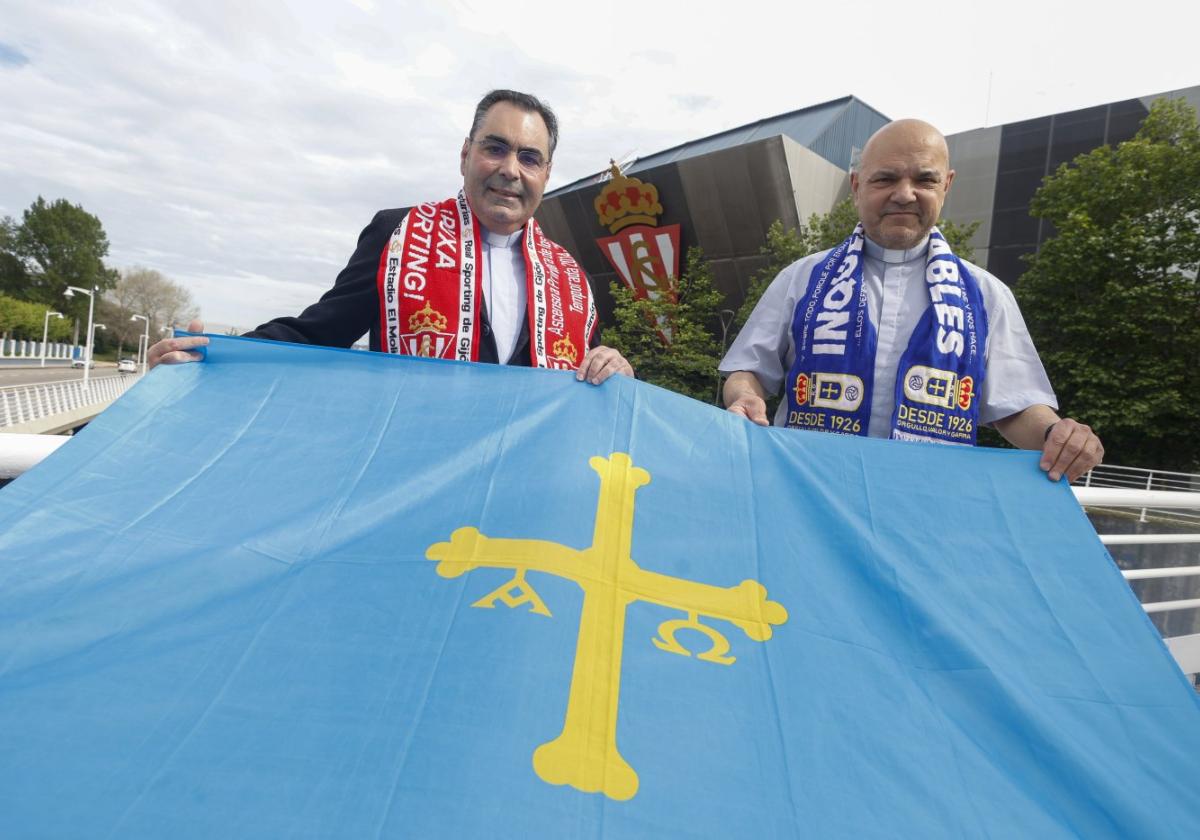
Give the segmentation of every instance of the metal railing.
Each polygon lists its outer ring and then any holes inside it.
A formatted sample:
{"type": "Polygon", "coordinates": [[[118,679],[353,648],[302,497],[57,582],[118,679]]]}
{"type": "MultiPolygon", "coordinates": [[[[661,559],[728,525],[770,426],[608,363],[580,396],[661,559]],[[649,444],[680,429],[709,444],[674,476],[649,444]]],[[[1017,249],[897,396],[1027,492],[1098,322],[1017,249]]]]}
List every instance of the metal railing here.
{"type": "MultiPolygon", "coordinates": [[[[1109,465],[1101,465],[1086,473],[1076,484],[1077,488],[1106,488],[1116,490],[1133,490],[1193,493],[1200,492],[1200,475],[1188,473],[1109,465]]],[[[1153,500],[1147,496],[1146,506],[1134,505],[1111,505],[1115,507],[1134,507],[1140,509],[1139,522],[1147,522],[1150,515],[1171,522],[1200,525],[1200,505],[1193,505],[1198,509],[1191,512],[1181,512],[1176,508],[1168,509],[1164,506],[1156,506],[1153,500]]],[[[1095,506],[1102,506],[1098,501],[1095,506]]]]}
{"type": "MultiPolygon", "coordinates": [[[[1145,522],[1146,511],[1152,511],[1165,521],[1176,523],[1200,522],[1200,492],[1106,488],[1077,486],[1072,488],[1077,500],[1086,509],[1141,509],[1140,522],[1145,522]],[[1183,513],[1190,509],[1193,513],[1183,513]]],[[[1099,534],[1100,540],[1106,545],[1167,545],[1200,543],[1200,533],[1169,533],[1147,534],[1099,534]]],[[[1126,580],[1200,576],[1200,566],[1169,567],[1121,570],[1126,580]]],[[[1185,609],[1200,608],[1200,598],[1155,603],[1142,603],[1148,613],[1185,609]]],[[[1185,476],[1190,474],[1178,473],[1173,475],[1185,476]]]]}
{"type": "MultiPolygon", "coordinates": [[[[1096,512],[1129,510],[1128,519],[1170,528],[1200,526],[1200,475],[1106,465],[1093,470],[1072,488],[1077,499],[1084,508],[1096,512]]],[[[1185,545],[1200,544],[1200,534],[1169,531],[1157,533],[1120,534],[1099,534],[1101,540],[1106,546],[1185,545]]],[[[1200,679],[1200,633],[1187,635],[1167,636],[1165,642],[1182,669],[1194,682],[1200,679]]],[[[1152,580],[1167,578],[1194,578],[1200,576],[1200,564],[1120,570],[1127,581],[1152,580]]],[[[1200,597],[1141,602],[1144,610],[1150,614],[1200,609],[1200,597]]]]}
{"type": "Polygon", "coordinates": [[[138,375],[121,374],[114,376],[91,378],[89,387],[85,390],[80,380],[0,387],[0,429],[12,427],[91,406],[111,402],[120,396],[139,379],[138,375]]]}
{"type": "MultiPolygon", "coordinates": [[[[1140,522],[1145,522],[1146,511],[1153,511],[1167,522],[1200,522],[1200,492],[1186,492],[1179,490],[1164,490],[1101,488],[1093,485],[1072,487],[1077,500],[1085,508],[1115,509],[1128,508],[1141,510],[1140,522]],[[1182,513],[1190,509],[1193,513],[1182,513]]],[[[1099,534],[1101,541],[1106,545],[1189,544],[1200,543],[1200,533],[1156,533],[1152,534],[1099,534]]],[[[1122,570],[1122,575],[1128,580],[1200,576],[1200,565],[1122,570]]],[[[1200,598],[1159,602],[1143,603],[1143,608],[1149,613],[1200,608],[1200,598]]],[[[1170,475],[1198,478],[1185,473],[1175,473],[1170,475]]],[[[1195,672],[1200,672],[1200,663],[1196,664],[1195,672]]]]}

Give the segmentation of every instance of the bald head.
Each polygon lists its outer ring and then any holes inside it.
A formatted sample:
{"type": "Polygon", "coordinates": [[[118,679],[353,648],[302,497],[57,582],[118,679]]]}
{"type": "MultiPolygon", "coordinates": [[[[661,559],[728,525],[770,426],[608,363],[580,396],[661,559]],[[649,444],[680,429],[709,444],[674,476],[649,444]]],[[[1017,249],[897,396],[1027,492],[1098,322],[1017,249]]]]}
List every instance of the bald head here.
{"type": "Polygon", "coordinates": [[[939,158],[945,168],[949,169],[949,153],[945,138],[934,126],[921,120],[913,119],[901,119],[889,123],[878,130],[870,137],[861,153],[861,160],[863,164],[878,156],[911,150],[927,150],[932,154],[939,158]]]}
{"type": "Polygon", "coordinates": [[[883,247],[891,249],[909,249],[920,243],[937,221],[954,175],[949,166],[948,148],[944,137],[935,127],[921,120],[905,119],[892,122],[877,131],[868,141],[862,152],[859,167],[851,175],[851,187],[854,201],[867,236],[883,247]]]}

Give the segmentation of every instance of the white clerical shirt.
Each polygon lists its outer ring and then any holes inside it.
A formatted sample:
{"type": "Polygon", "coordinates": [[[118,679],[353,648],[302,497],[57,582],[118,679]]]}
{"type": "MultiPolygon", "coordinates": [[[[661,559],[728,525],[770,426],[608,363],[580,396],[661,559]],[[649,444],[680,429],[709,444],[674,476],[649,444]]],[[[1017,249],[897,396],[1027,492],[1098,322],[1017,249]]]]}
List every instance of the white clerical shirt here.
{"type": "Polygon", "coordinates": [[[497,351],[498,362],[503,364],[508,362],[519,340],[526,312],[527,297],[524,255],[521,243],[524,228],[506,236],[483,229],[483,251],[485,264],[483,275],[483,295],[497,351]]]}

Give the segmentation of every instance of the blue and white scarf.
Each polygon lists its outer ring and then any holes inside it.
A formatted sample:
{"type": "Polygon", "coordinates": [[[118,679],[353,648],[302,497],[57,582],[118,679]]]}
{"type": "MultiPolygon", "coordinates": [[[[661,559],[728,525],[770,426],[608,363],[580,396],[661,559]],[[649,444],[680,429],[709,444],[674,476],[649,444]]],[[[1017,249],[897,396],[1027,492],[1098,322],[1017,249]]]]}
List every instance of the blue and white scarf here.
{"type": "MultiPolygon", "coordinates": [[[[967,445],[975,444],[978,421],[978,396],[985,376],[984,353],[988,323],[978,283],[935,226],[929,236],[925,276],[930,303],[917,324],[898,366],[890,438],[967,445]]],[[[869,315],[867,294],[863,280],[864,232],[860,222],[851,235],[812,270],[806,294],[797,302],[791,327],[797,355],[785,381],[788,408],[787,427],[866,436],[870,417],[878,333],[869,315]]]]}

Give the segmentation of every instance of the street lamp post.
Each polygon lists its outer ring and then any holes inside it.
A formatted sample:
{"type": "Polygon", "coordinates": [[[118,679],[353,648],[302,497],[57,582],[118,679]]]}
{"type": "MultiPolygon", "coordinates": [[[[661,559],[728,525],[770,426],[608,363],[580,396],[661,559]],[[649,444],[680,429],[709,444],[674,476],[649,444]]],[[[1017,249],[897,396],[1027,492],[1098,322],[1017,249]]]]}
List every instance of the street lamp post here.
{"type": "Polygon", "coordinates": [[[48,325],[49,319],[53,316],[61,320],[64,316],[60,313],[55,311],[47,310],[44,319],[44,327],[43,340],[41,346],[41,360],[40,367],[44,368],[46,360],[46,347],[48,339],[48,325]]]}
{"type": "Polygon", "coordinates": [[[99,290],[96,285],[90,290],[72,286],[68,286],[64,294],[67,298],[73,297],[74,293],[78,292],[89,296],[89,307],[87,332],[88,340],[84,363],[83,391],[89,390],[89,377],[92,360],[93,337],[94,333],[93,323],[95,299],[99,290]]]}
{"type": "Polygon", "coordinates": [[[148,342],[150,326],[150,320],[148,316],[133,314],[130,320],[135,321],[140,320],[145,323],[143,336],[139,336],[139,349],[138,353],[139,359],[139,365],[141,368],[141,374],[145,374],[146,357],[148,350],[148,342]]]}

